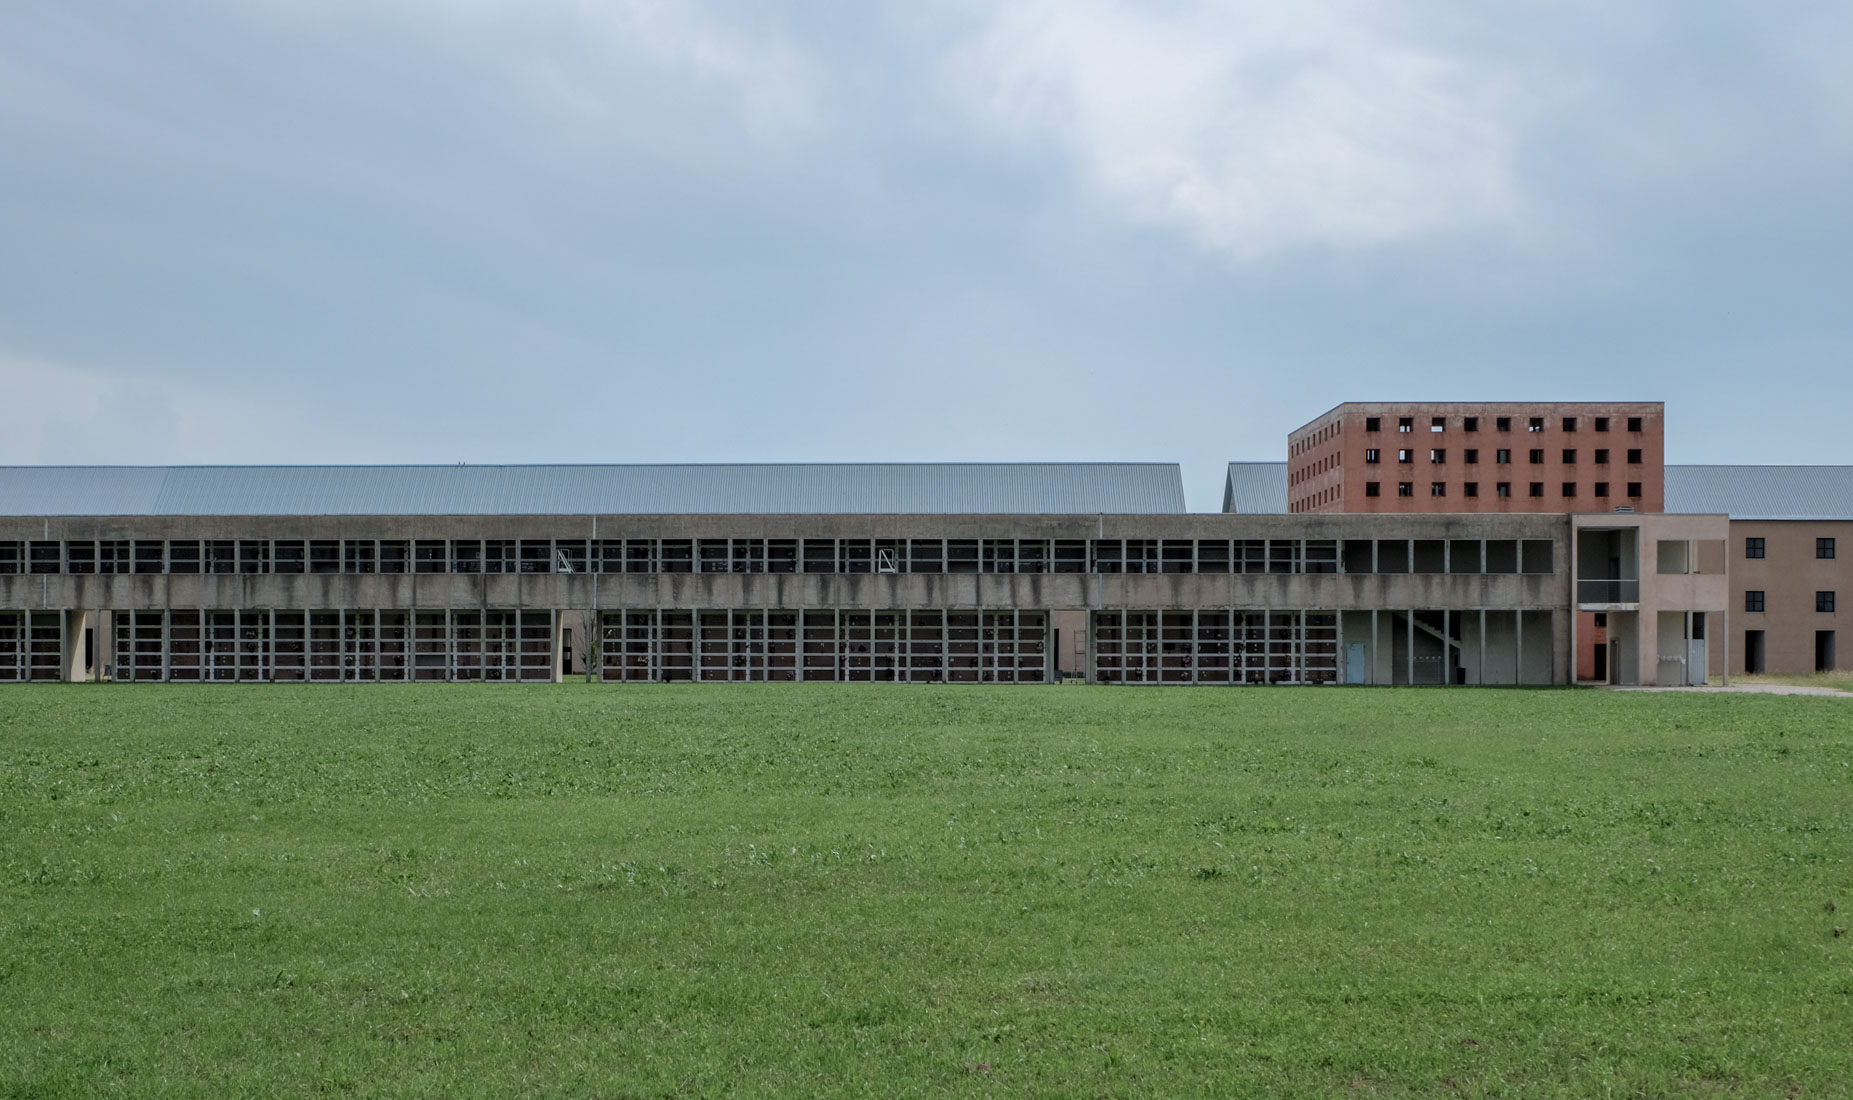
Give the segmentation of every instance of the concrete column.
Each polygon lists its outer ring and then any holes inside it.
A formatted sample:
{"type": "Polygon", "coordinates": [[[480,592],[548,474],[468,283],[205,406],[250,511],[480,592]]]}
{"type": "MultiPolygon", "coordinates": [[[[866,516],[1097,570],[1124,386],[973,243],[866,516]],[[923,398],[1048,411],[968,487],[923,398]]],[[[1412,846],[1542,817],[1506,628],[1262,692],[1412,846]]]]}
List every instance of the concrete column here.
{"type": "Polygon", "coordinates": [[[1415,686],[1414,674],[1415,668],[1415,642],[1414,609],[1405,609],[1406,619],[1405,627],[1406,637],[1406,686],[1415,686]]]}

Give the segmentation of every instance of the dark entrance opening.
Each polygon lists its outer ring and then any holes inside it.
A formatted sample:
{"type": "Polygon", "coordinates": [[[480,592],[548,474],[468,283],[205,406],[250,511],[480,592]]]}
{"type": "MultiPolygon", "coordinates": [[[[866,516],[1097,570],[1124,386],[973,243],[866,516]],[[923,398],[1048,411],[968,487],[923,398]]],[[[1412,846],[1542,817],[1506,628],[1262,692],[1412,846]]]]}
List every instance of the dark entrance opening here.
{"type": "Polygon", "coordinates": [[[1765,636],[1763,630],[1747,630],[1745,634],[1745,666],[1744,670],[1746,674],[1762,674],[1765,670],[1765,636]]]}
{"type": "Polygon", "coordinates": [[[1597,682],[1604,683],[1608,682],[1608,648],[1606,643],[1596,643],[1593,648],[1593,679],[1597,682]]]}
{"type": "Polygon", "coordinates": [[[1815,668],[1817,672],[1831,671],[1836,668],[1835,631],[1817,631],[1815,635],[1815,668]]]}

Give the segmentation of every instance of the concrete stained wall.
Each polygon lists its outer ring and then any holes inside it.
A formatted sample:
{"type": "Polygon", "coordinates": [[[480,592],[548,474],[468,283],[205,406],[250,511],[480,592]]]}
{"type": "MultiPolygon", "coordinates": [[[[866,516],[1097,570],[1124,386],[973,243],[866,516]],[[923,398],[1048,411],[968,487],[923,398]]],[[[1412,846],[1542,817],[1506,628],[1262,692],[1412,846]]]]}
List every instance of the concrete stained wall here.
{"type": "Polygon", "coordinates": [[[1567,604],[1567,587],[1561,575],[1321,574],[1277,575],[909,574],[688,574],[304,574],[0,575],[0,607],[29,609],[360,608],[399,609],[489,608],[532,609],[622,608],[907,609],[1194,609],[1366,609],[1374,607],[1514,607],[1549,609],[1567,604]]]}
{"type": "MultiPolygon", "coordinates": [[[[1569,525],[1561,515],[1186,516],[975,516],[99,517],[0,518],[0,539],[37,540],[79,539],[842,538],[1441,539],[1543,539],[1552,541],[1556,571],[1548,574],[814,574],[806,573],[492,574],[33,574],[0,576],[0,608],[67,611],[67,647],[80,645],[82,622],[94,625],[97,654],[111,654],[109,611],[218,609],[559,610],[563,630],[582,609],[684,609],[1047,610],[1056,624],[1084,624],[1089,609],[1368,611],[1373,608],[1522,609],[1544,612],[1569,606],[1569,525]]],[[[1384,610],[1372,647],[1372,679],[1391,683],[1396,616],[1384,610]]],[[[1084,629],[1076,625],[1075,636],[1074,671],[1086,669],[1084,629]]],[[[586,625],[574,627],[576,664],[583,661],[586,625]]],[[[1556,667],[1566,667],[1567,653],[1556,654],[1556,667]]]]}

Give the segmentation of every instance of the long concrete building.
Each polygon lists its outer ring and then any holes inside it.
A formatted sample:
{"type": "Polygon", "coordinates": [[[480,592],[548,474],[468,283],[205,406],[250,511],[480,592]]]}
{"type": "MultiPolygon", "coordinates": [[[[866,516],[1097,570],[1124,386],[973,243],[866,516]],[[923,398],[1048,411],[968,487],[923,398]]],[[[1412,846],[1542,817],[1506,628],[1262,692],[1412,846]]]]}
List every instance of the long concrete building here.
{"type": "Polygon", "coordinates": [[[0,674],[14,680],[551,680],[584,668],[587,630],[599,631],[598,671],[606,680],[1203,683],[1553,683],[1568,662],[1568,526],[1557,516],[1249,516],[1186,513],[1179,467],[1165,463],[1085,465],[17,468],[0,470],[0,674]]]}
{"type": "Polygon", "coordinates": [[[1292,475],[1297,461],[1325,476],[1365,456],[1379,434],[1425,435],[1439,453],[1472,416],[1477,431],[1513,431],[1659,439],[1658,407],[1398,406],[1387,412],[1347,406],[1291,436],[1289,462],[1230,464],[1221,513],[1188,513],[1176,464],[687,465],[290,467],[0,467],[0,681],[549,681],[587,670],[608,681],[800,681],[1217,684],[1420,684],[1685,683],[1736,671],[1836,668],[1838,537],[1853,521],[1853,479],[1837,468],[1664,467],[1656,443],[1643,443],[1639,495],[1669,510],[1539,508],[1528,493],[1508,506],[1448,511],[1433,488],[1406,508],[1347,510],[1352,473],[1324,483],[1292,475]]]}

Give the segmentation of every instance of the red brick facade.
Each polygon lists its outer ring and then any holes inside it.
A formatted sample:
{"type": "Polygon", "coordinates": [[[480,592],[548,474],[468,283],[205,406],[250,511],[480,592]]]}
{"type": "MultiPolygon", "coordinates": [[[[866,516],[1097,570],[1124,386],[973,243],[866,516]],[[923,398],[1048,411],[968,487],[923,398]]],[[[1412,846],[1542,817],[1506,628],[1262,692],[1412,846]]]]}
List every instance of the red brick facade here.
{"type": "Polygon", "coordinates": [[[1297,513],[1362,513],[1603,512],[1626,506],[1640,513],[1664,510],[1664,404],[1657,402],[1619,403],[1575,402],[1505,403],[1344,403],[1288,435],[1289,511],[1297,513]]]}

